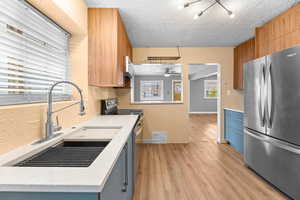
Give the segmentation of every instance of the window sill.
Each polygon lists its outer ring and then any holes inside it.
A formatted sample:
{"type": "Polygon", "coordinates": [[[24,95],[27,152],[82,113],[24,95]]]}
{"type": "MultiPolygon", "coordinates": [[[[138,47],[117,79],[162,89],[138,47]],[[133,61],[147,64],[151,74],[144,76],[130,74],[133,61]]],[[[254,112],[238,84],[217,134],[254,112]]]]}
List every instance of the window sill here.
{"type": "MultiPolygon", "coordinates": [[[[35,107],[42,106],[46,106],[49,104],[46,102],[42,102],[44,103],[32,103],[24,104],[8,105],[4,105],[0,106],[0,110],[3,109],[9,109],[18,108],[35,107]]],[[[77,102],[76,100],[65,100],[61,101],[53,102],[53,105],[56,105],[69,104],[77,102]]]]}
{"type": "Polygon", "coordinates": [[[183,101],[141,101],[139,102],[131,102],[132,105],[148,105],[163,104],[183,104],[183,101]]]}

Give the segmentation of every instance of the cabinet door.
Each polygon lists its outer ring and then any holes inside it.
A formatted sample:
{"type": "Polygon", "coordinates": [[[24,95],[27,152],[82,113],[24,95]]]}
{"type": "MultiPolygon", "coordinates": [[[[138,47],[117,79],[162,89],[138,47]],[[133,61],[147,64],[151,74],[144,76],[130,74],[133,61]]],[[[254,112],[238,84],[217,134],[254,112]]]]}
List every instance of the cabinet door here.
{"type": "Polygon", "coordinates": [[[112,8],[89,8],[88,13],[88,20],[89,24],[88,28],[89,40],[89,84],[95,86],[101,86],[110,87],[117,86],[116,79],[117,81],[117,51],[116,53],[117,45],[117,32],[116,19],[118,11],[112,8]]]}
{"type": "Polygon", "coordinates": [[[123,150],[119,157],[117,162],[116,162],[114,167],[101,193],[101,200],[126,200],[127,195],[125,190],[124,192],[123,188],[124,190],[125,171],[126,165],[125,167],[126,157],[126,151],[124,148],[123,150]]]}
{"type": "Polygon", "coordinates": [[[118,31],[117,30],[118,38],[118,54],[117,58],[118,72],[118,84],[119,86],[123,86],[124,84],[123,72],[125,72],[125,60],[127,49],[127,37],[126,30],[121,18],[120,14],[118,13],[117,17],[117,21],[118,31]]]}
{"type": "Polygon", "coordinates": [[[134,133],[132,133],[128,140],[127,145],[128,145],[127,148],[127,171],[128,181],[126,199],[128,200],[132,200],[133,196],[134,188],[134,144],[133,137],[135,137],[134,133]]]}
{"type": "Polygon", "coordinates": [[[249,61],[254,59],[255,55],[255,39],[253,38],[241,44],[234,49],[234,86],[233,84],[234,89],[243,89],[243,67],[245,63],[249,61]]]}

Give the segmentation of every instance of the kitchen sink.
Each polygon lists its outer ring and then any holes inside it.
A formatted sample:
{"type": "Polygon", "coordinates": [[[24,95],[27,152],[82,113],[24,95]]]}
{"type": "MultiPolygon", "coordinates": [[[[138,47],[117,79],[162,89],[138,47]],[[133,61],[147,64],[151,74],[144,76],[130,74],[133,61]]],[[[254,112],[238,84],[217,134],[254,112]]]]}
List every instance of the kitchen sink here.
{"type": "Polygon", "coordinates": [[[89,167],[103,150],[109,143],[109,141],[63,141],[53,146],[48,148],[41,152],[37,154],[14,165],[14,166],[19,167],[89,167]]]}

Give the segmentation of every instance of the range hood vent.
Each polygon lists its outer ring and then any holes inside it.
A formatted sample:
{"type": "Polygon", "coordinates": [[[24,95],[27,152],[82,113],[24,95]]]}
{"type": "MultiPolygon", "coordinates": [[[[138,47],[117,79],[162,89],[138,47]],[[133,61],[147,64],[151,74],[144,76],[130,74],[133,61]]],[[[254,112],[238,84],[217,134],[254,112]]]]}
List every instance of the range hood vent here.
{"type": "Polygon", "coordinates": [[[131,79],[132,77],[133,75],[134,77],[133,64],[128,56],[125,57],[126,71],[125,70],[124,74],[125,79],[131,79]]]}

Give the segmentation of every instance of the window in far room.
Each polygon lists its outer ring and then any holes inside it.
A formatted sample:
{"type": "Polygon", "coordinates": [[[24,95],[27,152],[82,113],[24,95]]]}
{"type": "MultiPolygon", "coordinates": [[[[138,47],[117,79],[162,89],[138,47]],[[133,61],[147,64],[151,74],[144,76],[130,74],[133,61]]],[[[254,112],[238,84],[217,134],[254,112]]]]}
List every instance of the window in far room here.
{"type": "Polygon", "coordinates": [[[153,80],[145,81],[141,80],[140,83],[141,87],[140,92],[141,97],[140,97],[142,101],[160,101],[164,99],[163,94],[163,80],[153,80]]]}

